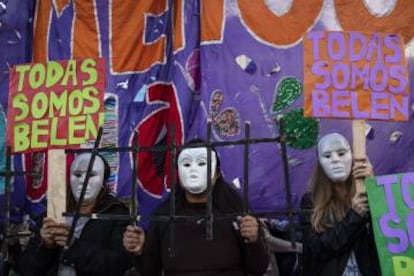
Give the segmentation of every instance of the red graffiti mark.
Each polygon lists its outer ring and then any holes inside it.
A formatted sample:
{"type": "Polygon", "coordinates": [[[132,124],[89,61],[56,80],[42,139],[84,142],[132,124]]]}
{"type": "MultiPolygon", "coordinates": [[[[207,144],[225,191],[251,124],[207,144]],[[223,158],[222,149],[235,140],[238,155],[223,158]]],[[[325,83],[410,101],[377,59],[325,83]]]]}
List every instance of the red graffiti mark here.
{"type": "MultiPolygon", "coordinates": [[[[24,168],[27,173],[25,177],[26,187],[26,195],[28,199],[32,202],[38,202],[42,200],[46,195],[48,184],[47,174],[48,166],[48,155],[47,151],[40,151],[42,152],[28,153],[24,155],[24,168]]],[[[67,162],[66,167],[66,172],[70,171],[70,165],[73,160],[73,154],[68,154],[66,158],[67,162]]],[[[69,174],[67,173],[66,183],[69,183],[69,174]]]]}
{"type": "Polygon", "coordinates": [[[30,201],[37,202],[45,197],[47,189],[47,152],[38,152],[31,154],[32,153],[25,154],[25,171],[32,173],[26,175],[26,194],[30,201]]]}
{"type": "MultiPolygon", "coordinates": [[[[178,101],[176,89],[172,84],[157,83],[149,86],[147,93],[147,104],[152,105],[159,105],[148,116],[141,120],[136,129],[140,135],[139,138],[139,147],[151,147],[157,145],[170,145],[172,139],[170,131],[173,124],[174,128],[174,144],[182,145],[184,134],[183,136],[182,116],[178,101]]],[[[156,197],[160,197],[165,189],[169,189],[171,183],[170,182],[171,171],[170,167],[172,155],[170,151],[147,151],[139,153],[138,160],[138,171],[137,173],[138,181],[145,192],[156,197]]]]}

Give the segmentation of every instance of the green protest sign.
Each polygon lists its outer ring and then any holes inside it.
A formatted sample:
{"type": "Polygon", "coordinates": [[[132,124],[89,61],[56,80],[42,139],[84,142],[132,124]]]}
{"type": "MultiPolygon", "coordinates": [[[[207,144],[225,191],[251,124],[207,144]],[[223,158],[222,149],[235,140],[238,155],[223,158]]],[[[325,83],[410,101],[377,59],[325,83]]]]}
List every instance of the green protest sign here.
{"type": "Polygon", "coordinates": [[[370,209],[378,255],[380,260],[381,270],[383,276],[389,276],[393,275],[400,276],[410,276],[414,275],[414,173],[405,173],[403,174],[379,176],[374,178],[367,179],[365,182],[367,189],[370,209]]]}
{"type": "Polygon", "coordinates": [[[13,67],[10,76],[9,99],[7,117],[7,145],[11,147],[12,152],[30,152],[53,148],[57,149],[76,148],[87,141],[96,137],[99,128],[103,123],[104,116],[103,109],[103,99],[105,91],[105,62],[102,58],[88,58],[76,60],[51,61],[43,63],[20,64],[13,67]]]}

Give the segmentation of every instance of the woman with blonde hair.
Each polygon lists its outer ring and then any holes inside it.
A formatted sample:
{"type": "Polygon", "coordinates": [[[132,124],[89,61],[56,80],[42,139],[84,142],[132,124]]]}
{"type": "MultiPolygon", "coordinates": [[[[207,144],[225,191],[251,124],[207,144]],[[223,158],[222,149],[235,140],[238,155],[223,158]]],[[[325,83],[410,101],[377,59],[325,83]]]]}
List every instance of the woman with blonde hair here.
{"type": "Polygon", "coordinates": [[[309,182],[309,192],[304,195],[301,204],[302,214],[300,220],[303,228],[304,248],[304,262],[303,275],[331,276],[364,275],[380,275],[379,264],[369,217],[369,209],[367,195],[363,192],[355,192],[355,179],[364,179],[372,175],[372,167],[367,158],[353,163],[351,148],[345,137],[337,133],[332,133],[324,136],[319,140],[317,148],[318,162],[309,182]]]}

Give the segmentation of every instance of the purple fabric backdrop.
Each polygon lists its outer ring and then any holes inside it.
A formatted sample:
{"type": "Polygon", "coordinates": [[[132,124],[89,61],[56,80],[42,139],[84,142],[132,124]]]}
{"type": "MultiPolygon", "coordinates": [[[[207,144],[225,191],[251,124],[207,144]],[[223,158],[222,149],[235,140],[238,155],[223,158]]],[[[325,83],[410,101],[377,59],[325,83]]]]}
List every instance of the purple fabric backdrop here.
{"type": "MultiPolygon", "coordinates": [[[[244,121],[251,122],[251,137],[256,138],[276,137],[279,133],[273,121],[272,108],[280,81],[287,77],[293,77],[303,82],[303,47],[301,41],[285,47],[275,47],[256,38],[241,21],[236,1],[226,1],[224,22],[223,41],[200,45],[200,8],[198,0],[185,1],[183,10],[185,41],[184,48],[176,52],[171,51],[171,39],[167,39],[168,62],[164,65],[153,65],[148,71],[139,73],[108,74],[106,97],[112,99],[112,123],[116,126],[112,144],[126,147],[131,141],[134,129],[163,105],[149,105],[145,98],[147,87],[159,83],[172,83],[178,96],[179,112],[182,119],[184,140],[196,137],[206,137],[206,118],[213,118],[213,137],[215,141],[237,140],[244,137],[244,121]],[[235,61],[237,57],[243,57],[249,67],[235,61]],[[219,104],[212,101],[212,94],[222,98],[219,104]],[[274,71],[277,64],[281,67],[274,71]]],[[[0,104],[7,109],[8,71],[10,66],[31,61],[34,1],[2,1],[6,8],[0,7],[0,104]]],[[[367,150],[377,175],[414,171],[413,145],[414,137],[412,98],[410,104],[410,121],[402,123],[366,122],[373,128],[367,140],[367,150]]],[[[286,197],[283,179],[283,171],[279,145],[266,143],[251,145],[249,156],[250,163],[249,174],[250,191],[249,195],[251,206],[258,211],[282,210],[286,209],[286,197]]],[[[74,7],[72,1],[59,18],[54,11],[48,41],[50,61],[71,58],[71,27],[74,7]]],[[[305,191],[310,172],[316,161],[315,147],[302,150],[289,147],[288,152],[294,205],[298,206],[301,196],[305,191]]],[[[243,185],[243,146],[229,146],[219,149],[224,174],[227,181],[243,185]]],[[[123,153],[112,157],[118,170],[113,177],[119,197],[129,197],[131,188],[131,157],[123,153]]],[[[173,1],[168,1],[168,10],[161,15],[149,16],[146,37],[149,41],[154,41],[162,34],[171,38],[171,6],[173,1]]],[[[102,47],[102,56],[109,61],[109,2],[97,0],[97,11],[102,47]]],[[[24,198],[24,178],[15,178],[12,208],[17,213],[43,210],[41,205],[26,205],[24,198]]],[[[317,20],[310,30],[339,30],[331,2],[327,0],[317,20]]],[[[319,120],[319,136],[334,131],[351,138],[350,122],[343,120],[319,120]]],[[[166,190],[161,191],[157,197],[143,189],[151,183],[141,184],[138,194],[143,213],[148,213],[166,194],[166,190]]],[[[407,54],[410,76],[410,92],[413,88],[414,65],[412,44],[407,44],[407,54]]],[[[303,95],[287,107],[286,112],[300,108],[303,104],[303,95]]],[[[20,157],[15,155],[15,170],[22,169],[20,157]]],[[[279,26],[274,26],[274,32],[287,31],[279,26]]]]}

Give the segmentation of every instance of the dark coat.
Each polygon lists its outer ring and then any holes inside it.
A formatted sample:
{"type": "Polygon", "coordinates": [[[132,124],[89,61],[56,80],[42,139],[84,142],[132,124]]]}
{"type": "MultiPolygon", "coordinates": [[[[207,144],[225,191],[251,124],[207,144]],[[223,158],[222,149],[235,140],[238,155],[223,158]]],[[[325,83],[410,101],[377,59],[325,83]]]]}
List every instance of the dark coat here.
{"type": "Polygon", "coordinates": [[[358,266],[363,276],[377,276],[381,275],[379,265],[378,257],[370,221],[369,217],[362,217],[352,209],[347,212],[345,218],[341,221],[334,223],[332,227],[321,233],[316,232],[311,225],[310,212],[313,208],[313,204],[310,197],[310,194],[306,194],[302,199],[301,205],[302,213],[300,220],[303,231],[304,259],[303,275],[310,276],[316,275],[319,276],[342,276],[345,267],[352,251],[354,251],[358,266]]]}
{"type": "MultiPolygon", "coordinates": [[[[261,275],[265,272],[268,264],[268,255],[262,236],[254,243],[245,243],[242,239],[240,233],[234,224],[236,216],[231,219],[218,219],[219,215],[241,213],[243,209],[243,204],[239,195],[220,179],[215,185],[213,191],[213,213],[215,217],[213,224],[213,240],[206,240],[206,220],[202,217],[206,216],[206,203],[188,203],[183,194],[177,195],[176,206],[176,215],[191,216],[195,219],[188,221],[176,220],[173,227],[168,221],[152,221],[146,239],[143,255],[136,258],[135,266],[142,276],[154,276],[161,275],[162,270],[166,276],[190,275],[194,276],[217,275],[230,276],[261,275]]],[[[170,198],[155,210],[154,215],[168,217],[170,213],[170,198]]]]}
{"type": "MultiPolygon", "coordinates": [[[[64,253],[63,262],[68,265],[72,266],[76,269],[77,275],[122,275],[131,265],[129,257],[123,247],[122,236],[129,221],[99,220],[89,220],[84,227],[79,239],[76,239],[70,248],[64,253]]],[[[37,275],[41,276],[50,275],[57,275],[58,266],[62,248],[50,249],[41,245],[41,239],[38,232],[36,236],[30,240],[28,248],[23,254],[18,263],[16,269],[21,276],[37,275]]],[[[113,214],[128,215],[128,209],[120,202],[112,196],[107,195],[95,209],[96,213],[105,214],[113,214]]]]}

